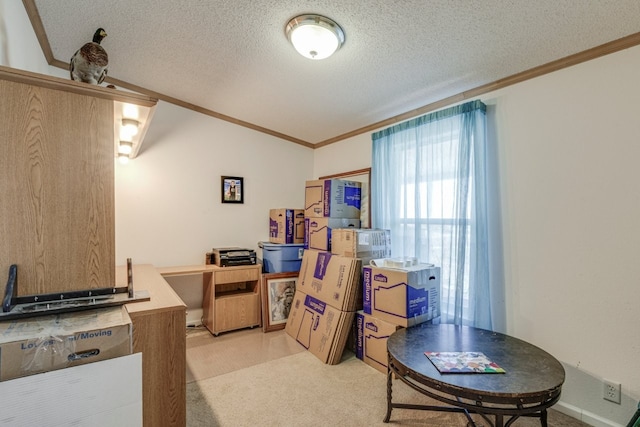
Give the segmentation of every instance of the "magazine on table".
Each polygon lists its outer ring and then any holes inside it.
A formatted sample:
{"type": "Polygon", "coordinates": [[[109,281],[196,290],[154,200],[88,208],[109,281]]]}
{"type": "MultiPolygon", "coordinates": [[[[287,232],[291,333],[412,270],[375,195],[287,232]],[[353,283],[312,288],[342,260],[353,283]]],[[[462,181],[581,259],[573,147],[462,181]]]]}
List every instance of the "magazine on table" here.
{"type": "Polygon", "coordinates": [[[481,352],[476,352],[466,351],[464,352],[426,352],[424,353],[434,365],[440,373],[505,373],[506,371],[481,352]]]}

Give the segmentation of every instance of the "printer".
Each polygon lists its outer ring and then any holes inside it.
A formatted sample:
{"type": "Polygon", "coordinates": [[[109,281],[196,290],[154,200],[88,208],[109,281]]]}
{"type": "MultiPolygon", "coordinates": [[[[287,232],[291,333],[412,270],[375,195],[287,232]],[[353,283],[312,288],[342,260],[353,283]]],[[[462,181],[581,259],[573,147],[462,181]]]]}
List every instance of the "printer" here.
{"type": "Polygon", "coordinates": [[[213,248],[212,251],[206,254],[206,264],[214,264],[220,267],[250,265],[255,265],[257,260],[255,251],[248,249],[236,247],[228,247],[224,248],[213,248]]]}

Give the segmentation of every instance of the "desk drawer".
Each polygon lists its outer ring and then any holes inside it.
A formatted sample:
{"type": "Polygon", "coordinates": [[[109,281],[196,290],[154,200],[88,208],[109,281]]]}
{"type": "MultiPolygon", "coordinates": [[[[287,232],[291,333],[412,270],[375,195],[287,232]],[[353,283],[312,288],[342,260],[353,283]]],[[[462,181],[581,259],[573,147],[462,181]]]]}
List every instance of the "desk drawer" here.
{"type": "Polygon", "coordinates": [[[259,280],[260,273],[260,269],[257,267],[253,268],[245,268],[236,270],[234,269],[224,270],[224,269],[213,272],[214,276],[214,282],[216,285],[228,283],[235,283],[240,282],[255,281],[259,280]]]}

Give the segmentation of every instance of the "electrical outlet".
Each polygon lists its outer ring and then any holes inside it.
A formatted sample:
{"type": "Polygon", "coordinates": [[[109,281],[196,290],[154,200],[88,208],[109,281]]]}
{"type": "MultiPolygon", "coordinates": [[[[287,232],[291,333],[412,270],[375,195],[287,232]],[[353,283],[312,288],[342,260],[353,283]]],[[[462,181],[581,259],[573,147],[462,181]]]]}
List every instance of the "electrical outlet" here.
{"type": "Polygon", "coordinates": [[[606,380],[603,380],[603,399],[619,404],[621,403],[621,384],[606,380]]]}

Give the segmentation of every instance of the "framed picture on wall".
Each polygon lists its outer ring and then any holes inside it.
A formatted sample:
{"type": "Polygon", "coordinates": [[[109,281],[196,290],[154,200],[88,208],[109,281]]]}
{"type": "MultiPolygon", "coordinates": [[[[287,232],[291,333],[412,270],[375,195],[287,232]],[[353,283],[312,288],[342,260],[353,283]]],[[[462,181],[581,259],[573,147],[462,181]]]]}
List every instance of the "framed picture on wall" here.
{"type": "Polygon", "coordinates": [[[269,332],[285,328],[291,306],[294,296],[299,273],[300,272],[294,272],[276,273],[262,274],[262,281],[261,296],[262,302],[263,328],[263,332],[269,332]]]}
{"type": "Polygon", "coordinates": [[[244,203],[244,189],[243,178],[241,177],[221,176],[221,191],[222,203],[244,203]]]}

